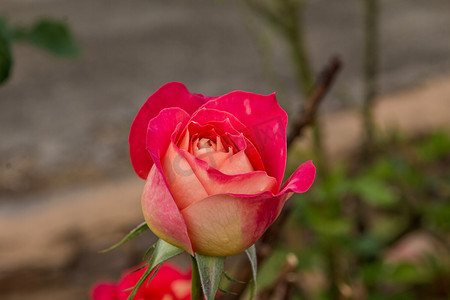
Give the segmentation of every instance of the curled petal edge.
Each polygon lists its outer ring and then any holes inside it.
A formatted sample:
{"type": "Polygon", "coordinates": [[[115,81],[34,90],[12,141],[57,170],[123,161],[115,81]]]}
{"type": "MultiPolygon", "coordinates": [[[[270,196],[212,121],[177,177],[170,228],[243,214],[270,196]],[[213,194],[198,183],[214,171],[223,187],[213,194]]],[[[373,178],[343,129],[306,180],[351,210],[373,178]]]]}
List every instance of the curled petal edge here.
{"type": "Polygon", "coordinates": [[[285,184],[283,189],[275,195],[269,191],[255,195],[223,194],[218,194],[210,196],[189,206],[181,211],[187,225],[189,234],[194,251],[207,255],[229,256],[240,253],[255,243],[279,215],[285,202],[294,192],[301,193],[306,192],[312,184],[316,171],[314,166],[310,160],[301,165],[285,184]]]}

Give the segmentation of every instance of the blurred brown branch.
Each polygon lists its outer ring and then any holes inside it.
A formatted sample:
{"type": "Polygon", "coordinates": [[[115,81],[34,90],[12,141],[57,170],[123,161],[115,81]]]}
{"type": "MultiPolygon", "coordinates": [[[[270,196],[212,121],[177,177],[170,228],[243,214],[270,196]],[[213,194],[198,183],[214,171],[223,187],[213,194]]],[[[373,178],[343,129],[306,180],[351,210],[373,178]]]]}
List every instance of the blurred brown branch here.
{"type": "Polygon", "coordinates": [[[287,143],[288,149],[296,138],[300,136],[303,132],[304,128],[310,125],[314,122],[315,116],[321,102],[326,94],[329,90],[337,75],[340,69],[342,64],[340,60],[337,56],[333,56],[327,65],[321,72],[309,98],[302,110],[301,115],[297,122],[294,123],[291,128],[287,138],[287,143]]]}

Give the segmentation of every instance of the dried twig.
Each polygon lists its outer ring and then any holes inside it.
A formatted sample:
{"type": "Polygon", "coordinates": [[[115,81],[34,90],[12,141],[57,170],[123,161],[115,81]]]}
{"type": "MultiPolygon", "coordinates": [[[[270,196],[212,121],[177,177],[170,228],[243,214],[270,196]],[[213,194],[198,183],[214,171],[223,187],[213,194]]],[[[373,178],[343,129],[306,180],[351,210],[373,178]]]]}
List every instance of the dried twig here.
{"type": "Polygon", "coordinates": [[[311,94],[306,104],[302,109],[301,116],[296,123],[293,124],[287,138],[287,146],[289,147],[297,137],[299,137],[303,132],[304,128],[312,124],[318,108],[321,102],[333,83],[336,76],[341,67],[341,62],[339,58],[335,56],[331,60],[324,70],[320,74],[311,94]]]}

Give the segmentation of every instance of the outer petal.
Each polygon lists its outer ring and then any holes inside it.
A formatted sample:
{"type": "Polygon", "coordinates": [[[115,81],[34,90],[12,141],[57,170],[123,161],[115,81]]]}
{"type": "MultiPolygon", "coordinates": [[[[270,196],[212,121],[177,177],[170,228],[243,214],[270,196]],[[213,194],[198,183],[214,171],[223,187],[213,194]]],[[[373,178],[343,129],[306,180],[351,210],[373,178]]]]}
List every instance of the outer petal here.
{"type": "Polygon", "coordinates": [[[189,119],[189,115],[183,110],[179,108],[165,108],[157,116],[148,122],[146,134],[146,149],[152,160],[158,165],[158,163],[165,154],[172,140],[177,134],[180,131],[185,127],[189,119]]]}
{"type": "Polygon", "coordinates": [[[284,184],[279,194],[290,193],[290,192],[301,193],[305,192],[310,188],[313,183],[316,173],[316,169],[312,161],[307,161],[298,167],[297,169],[284,184]]]}
{"type": "Polygon", "coordinates": [[[148,176],[142,197],[142,208],[145,220],[153,233],[165,241],[175,246],[180,248],[193,255],[193,252],[190,240],[187,232],[187,228],[184,220],[171,194],[163,177],[157,167],[153,166],[148,176]]]}
{"type": "Polygon", "coordinates": [[[260,195],[250,197],[221,194],[214,195],[193,204],[182,211],[193,247],[194,251],[202,254],[214,256],[229,256],[242,252],[256,242],[256,241],[273,222],[280,212],[285,199],[281,196],[277,198],[272,196],[272,193],[267,192],[260,195]]]}
{"type": "Polygon", "coordinates": [[[146,150],[146,140],[147,128],[149,121],[159,114],[162,109],[172,107],[178,107],[184,110],[190,115],[211,98],[206,98],[199,94],[191,94],[182,83],[176,82],[172,82],[164,85],[148,98],[146,102],[139,111],[132,124],[129,137],[130,155],[132,163],[136,173],[145,180],[153,164],[151,157],[146,150]]]}
{"type": "Polygon", "coordinates": [[[194,251],[200,253],[208,255],[225,256],[233,255],[242,252],[256,242],[278,216],[284,203],[294,192],[301,193],[305,192],[309,189],[313,182],[316,170],[312,162],[308,161],[301,165],[285,184],[281,192],[276,195],[269,191],[256,195],[239,195],[219,194],[211,196],[193,204],[182,211],[188,230],[189,235],[194,251]]]}
{"type": "Polygon", "coordinates": [[[262,160],[265,164],[266,170],[269,175],[275,177],[280,184],[285,170],[286,156],[286,135],[287,115],[277,102],[275,93],[267,96],[239,91],[235,91],[207,102],[201,107],[226,111],[232,114],[241,122],[245,125],[249,132],[246,136],[249,136],[259,150],[262,160]]]}

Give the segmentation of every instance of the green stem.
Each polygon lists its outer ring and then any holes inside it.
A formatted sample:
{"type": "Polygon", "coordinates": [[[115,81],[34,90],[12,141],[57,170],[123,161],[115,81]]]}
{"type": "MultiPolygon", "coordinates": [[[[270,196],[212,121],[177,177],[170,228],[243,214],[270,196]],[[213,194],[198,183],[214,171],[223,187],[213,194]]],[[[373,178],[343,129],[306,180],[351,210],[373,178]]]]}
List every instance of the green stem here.
{"type": "Polygon", "coordinates": [[[284,33],[290,48],[292,58],[298,82],[301,92],[306,99],[311,92],[313,85],[313,74],[310,65],[310,63],[305,44],[303,28],[304,30],[303,22],[301,3],[293,3],[286,1],[284,4],[283,10],[285,14],[287,24],[284,28],[284,33]]]}
{"type": "Polygon", "coordinates": [[[376,128],[373,118],[373,108],[377,90],[377,82],[378,74],[377,70],[378,64],[378,0],[364,0],[364,98],[362,110],[363,123],[365,132],[364,154],[368,159],[373,151],[373,148],[375,144],[375,132],[376,128]]]}
{"type": "MultiPolygon", "coordinates": [[[[290,47],[291,55],[293,61],[299,87],[304,99],[308,99],[312,91],[314,83],[314,77],[306,47],[302,12],[302,4],[298,2],[283,1],[284,5],[283,10],[285,13],[287,25],[284,28],[284,32],[287,41],[290,47]]],[[[323,174],[326,168],[325,154],[323,148],[322,133],[319,114],[317,111],[313,121],[313,147],[317,157],[318,166],[319,170],[319,174],[323,174]]]]}
{"type": "Polygon", "coordinates": [[[191,300],[203,300],[203,294],[198,266],[195,258],[191,256],[192,264],[192,275],[191,296],[191,300]]]}

